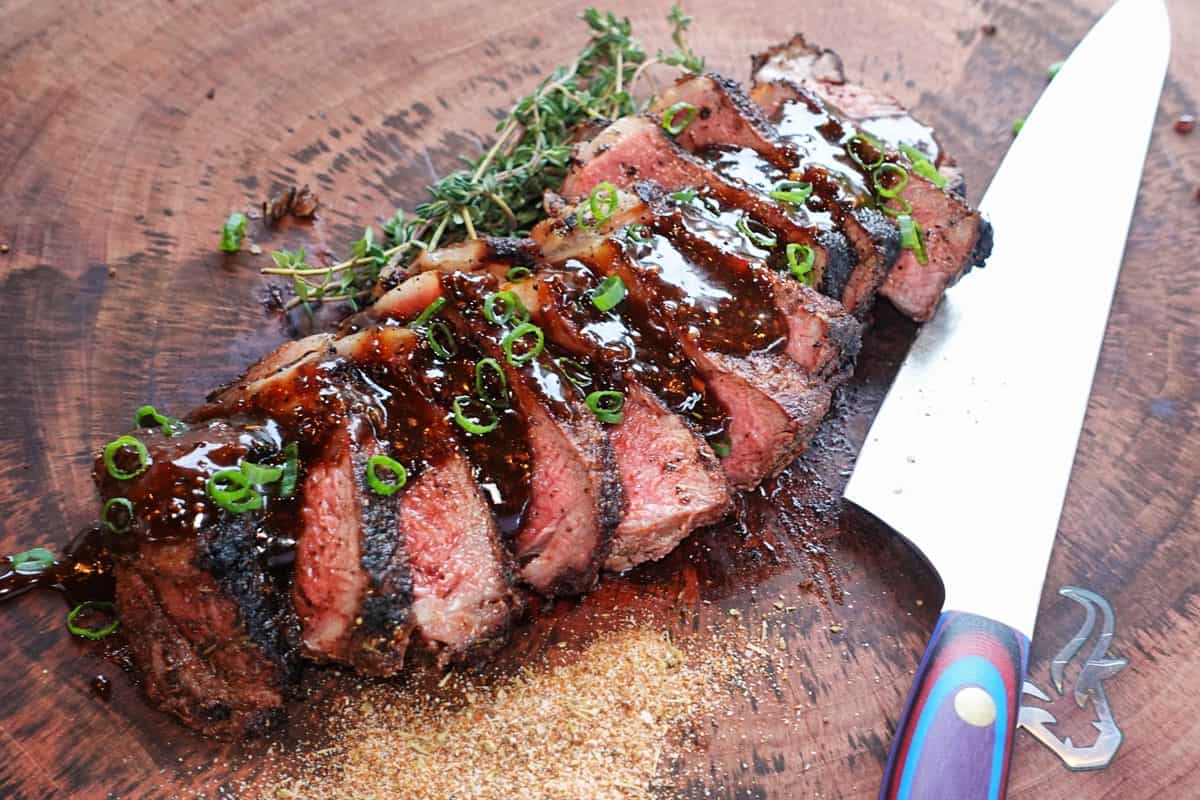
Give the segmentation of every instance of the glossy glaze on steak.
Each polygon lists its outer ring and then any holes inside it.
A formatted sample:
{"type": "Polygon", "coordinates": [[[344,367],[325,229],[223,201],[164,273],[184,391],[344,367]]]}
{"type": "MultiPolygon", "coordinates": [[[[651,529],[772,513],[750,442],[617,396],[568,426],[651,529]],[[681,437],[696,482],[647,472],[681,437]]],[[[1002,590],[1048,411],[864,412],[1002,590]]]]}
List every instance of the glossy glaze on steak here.
{"type": "Polygon", "coordinates": [[[129,447],[118,453],[117,471],[98,457],[95,476],[102,498],[128,500],[133,520],[114,551],[119,612],[149,699],[192,727],[218,737],[254,733],[277,721],[301,664],[330,662],[373,675],[395,675],[416,657],[441,666],[482,655],[502,644],[532,598],[586,593],[603,575],[663,557],[693,530],[723,518],[736,491],[755,487],[807,448],[840,383],[850,374],[877,294],[917,320],[929,319],[946,287],[987,256],[991,229],[963,200],[951,163],[928,131],[891,102],[845,83],[836,56],[797,39],[758,57],[752,91],[716,75],[684,77],[647,112],[581,130],[567,176],[528,238],[478,239],[423,253],[335,331],[287,343],[208,397],[179,430],[140,429],[133,434],[145,448],[144,466],[129,447]],[[914,219],[923,236],[919,250],[898,229],[914,219]],[[917,168],[922,159],[947,170],[946,178],[917,168]],[[684,110],[686,126],[663,124],[684,110]]]}

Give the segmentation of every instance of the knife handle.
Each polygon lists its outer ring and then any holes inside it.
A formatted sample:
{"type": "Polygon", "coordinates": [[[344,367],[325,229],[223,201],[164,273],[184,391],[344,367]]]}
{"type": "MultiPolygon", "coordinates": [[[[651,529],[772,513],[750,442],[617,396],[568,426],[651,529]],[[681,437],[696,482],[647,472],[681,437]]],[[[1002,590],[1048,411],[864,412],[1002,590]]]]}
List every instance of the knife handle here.
{"type": "Polygon", "coordinates": [[[879,800],[1001,800],[1005,796],[1012,749],[1028,655],[1028,639],[1015,629],[981,615],[947,610],[940,617],[920,665],[892,744],[879,800]]]}

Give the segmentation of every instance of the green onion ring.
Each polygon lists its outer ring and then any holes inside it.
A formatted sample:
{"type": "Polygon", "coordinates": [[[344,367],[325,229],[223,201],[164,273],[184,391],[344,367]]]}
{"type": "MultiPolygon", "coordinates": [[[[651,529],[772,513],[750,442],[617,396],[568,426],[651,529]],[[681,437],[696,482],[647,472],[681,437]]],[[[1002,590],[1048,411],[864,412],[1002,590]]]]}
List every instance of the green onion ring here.
{"type": "Polygon", "coordinates": [[[625,232],[626,238],[630,241],[637,243],[644,243],[647,239],[645,231],[647,227],[641,223],[632,223],[626,227],[625,232]]]}
{"type": "Polygon", "coordinates": [[[242,513],[262,508],[264,498],[259,492],[253,489],[248,478],[241,469],[229,468],[214,473],[206,482],[206,493],[221,508],[232,513],[242,513]]]}
{"type": "Polygon", "coordinates": [[[669,195],[672,201],[678,204],[685,204],[689,203],[696,198],[697,192],[693,189],[685,189],[673,192],[669,195]]]}
{"type": "Polygon", "coordinates": [[[70,633],[92,640],[102,639],[114,632],[119,625],[119,619],[115,619],[107,625],[97,630],[93,630],[76,625],[75,620],[79,614],[86,610],[99,609],[110,611],[116,616],[116,606],[113,602],[87,601],[72,608],[67,617],[67,626],[70,633]]]}
{"type": "MultiPolygon", "coordinates": [[[[766,234],[751,229],[749,217],[743,216],[738,219],[736,226],[737,230],[741,233],[754,244],[760,247],[768,249],[773,248],[777,243],[777,239],[768,233],[766,234]]],[[[761,224],[755,222],[756,226],[761,224]]]]}
{"type": "Polygon", "coordinates": [[[105,502],[102,510],[101,519],[107,529],[112,532],[118,534],[125,534],[130,528],[134,518],[134,510],[132,502],[126,498],[122,497],[113,497],[105,502]],[[123,526],[119,526],[110,519],[110,511],[115,507],[119,507],[124,509],[128,517],[128,519],[123,526]]]}
{"type": "Polygon", "coordinates": [[[620,276],[616,275],[610,275],[599,284],[592,294],[592,303],[599,310],[606,313],[623,301],[627,294],[627,289],[620,276]]]}
{"type": "Polygon", "coordinates": [[[162,414],[151,405],[145,405],[135,410],[135,427],[147,427],[143,420],[148,417],[158,426],[164,435],[173,436],[183,431],[186,426],[182,421],[162,414]]]}
{"type": "Polygon", "coordinates": [[[298,474],[298,446],[297,442],[291,442],[284,448],[283,453],[285,457],[279,484],[279,496],[284,497],[290,497],[294,492],[297,484],[298,474]]]}
{"type": "Polygon", "coordinates": [[[609,219],[616,211],[619,203],[618,189],[610,182],[601,182],[594,187],[589,196],[588,203],[596,226],[601,224],[609,219]]]}
{"type": "Polygon", "coordinates": [[[731,452],[731,444],[727,437],[722,437],[710,443],[711,448],[716,456],[722,459],[728,457],[731,452]]]}
{"type": "Polygon", "coordinates": [[[507,281],[513,282],[526,279],[532,276],[532,272],[529,268],[522,266],[514,266],[507,271],[506,278],[507,281]]]}
{"type": "Polygon", "coordinates": [[[585,366],[577,360],[567,357],[561,357],[555,362],[564,378],[576,386],[583,388],[591,385],[592,379],[585,366]]]}
{"type": "Polygon", "coordinates": [[[430,347],[439,358],[446,359],[452,358],[458,354],[457,344],[448,326],[444,322],[436,321],[427,327],[426,338],[430,347]]]}
{"type": "Polygon", "coordinates": [[[55,564],[55,557],[49,550],[39,547],[9,556],[14,571],[19,574],[26,575],[32,575],[41,573],[55,564]]]}
{"type": "Polygon", "coordinates": [[[416,328],[420,327],[433,317],[439,313],[448,301],[443,297],[439,296],[434,300],[407,326],[411,328],[416,328]]]}
{"type": "Polygon", "coordinates": [[[889,162],[880,165],[872,170],[871,176],[875,186],[876,192],[879,196],[889,199],[897,198],[902,190],[906,187],[910,179],[908,171],[902,166],[889,162]],[[883,178],[890,173],[895,176],[896,185],[890,187],[883,184],[883,178]]]}
{"type": "Polygon", "coordinates": [[[510,290],[491,294],[486,299],[484,305],[484,316],[488,321],[498,325],[505,325],[519,315],[521,319],[527,320],[529,315],[523,304],[515,293],[510,290]],[[503,300],[502,313],[496,313],[496,304],[503,300]]]}
{"type": "Polygon", "coordinates": [[[784,181],[777,185],[775,189],[769,193],[770,197],[778,201],[794,205],[800,205],[806,202],[813,191],[813,185],[808,182],[784,181]]]}
{"type": "Polygon", "coordinates": [[[487,424],[481,424],[470,419],[463,413],[463,404],[470,401],[470,396],[457,396],[453,403],[453,411],[455,420],[459,426],[469,433],[476,434],[485,434],[495,430],[499,423],[499,419],[491,407],[485,405],[492,420],[487,424]]]}
{"type": "Polygon", "coordinates": [[[897,222],[900,232],[902,248],[913,251],[918,263],[923,265],[929,262],[925,246],[923,229],[909,214],[902,214],[897,217],[897,222]]]}
{"type": "Polygon", "coordinates": [[[401,463],[385,455],[374,455],[368,460],[366,472],[366,480],[371,489],[379,495],[390,496],[403,488],[407,481],[407,470],[401,463]],[[395,477],[394,482],[387,482],[378,475],[377,470],[381,467],[393,473],[395,477]]]}
{"type": "Polygon", "coordinates": [[[664,112],[661,123],[663,128],[672,136],[677,136],[685,130],[694,120],[699,113],[696,106],[687,102],[680,102],[673,105],[664,112]],[[675,119],[682,112],[684,116],[679,120],[675,119]]]}
{"type": "Polygon", "coordinates": [[[862,169],[870,171],[884,163],[885,157],[881,143],[863,134],[856,134],[849,139],[845,146],[846,151],[852,161],[862,169]],[[878,159],[867,164],[857,152],[856,144],[869,146],[879,155],[878,159]]]}
{"type": "Polygon", "coordinates": [[[243,461],[240,465],[240,470],[250,486],[255,486],[277,482],[282,476],[283,472],[282,468],[268,465],[262,465],[248,461],[243,461]]]}
{"type": "Polygon", "coordinates": [[[948,180],[940,173],[936,167],[921,151],[907,144],[900,144],[900,150],[912,163],[914,171],[940,188],[944,188],[948,180]]]}
{"type": "Polygon", "coordinates": [[[609,390],[591,392],[585,399],[585,403],[600,421],[609,424],[619,424],[623,419],[622,409],[625,403],[625,397],[621,392],[609,390]]]}
{"type": "Polygon", "coordinates": [[[477,396],[487,404],[493,407],[505,408],[509,405],[506,376],[498,361],[493,358],[484,358],[475,364],[475,387],[477,396]],[[487,390],[487,381],[486,370],[494,373],[498,382],[500,390],[500,397],[493,397],[487,390]]]}
{"type": "Polygon", "coordinates": [[[884,213],[893,217],[897,217],[902,214],[911,213],[912,209],[911,204],[902,197],[889,198],[885,203],[880,206],[880,210],[884,213]],[[899,211],[889,204],[893,201],[900,205],[899,211]]]}
{"type": "Polygon", "coordinates": [[[812,286],[815,278],[813,268],[816,253],[810,245],[798,243],[789,243],[786,248],[786,256],[790,275],[794,278],[807,285],[812,286]]]}
{"type": "Polygon", "coordinates": [[[110,476],[118,480],[127,480],[135,477],[145,471],[151,461],[148,450],[144,444],[134,436],[122,436],[105,446],[103,453],[103,461],[110,476]],[[115,463],[116,454],[124,447],[132,447],[138,455],[139,468],[132,472],[125,472],[118,468],[115,463]]]}
{"type": "Polygon", "coordinates": [[[539,327],[528,322],[523,322],[508,333],[503,339],[501,343],[508,363],[515,366],[526,364],[540,354],[544,346],[544,333],[539,327]],[[531,333],[535,336],[535,343],[532,348],[524,353],[514,355],[513,346],[517,341],[531,333]]]}

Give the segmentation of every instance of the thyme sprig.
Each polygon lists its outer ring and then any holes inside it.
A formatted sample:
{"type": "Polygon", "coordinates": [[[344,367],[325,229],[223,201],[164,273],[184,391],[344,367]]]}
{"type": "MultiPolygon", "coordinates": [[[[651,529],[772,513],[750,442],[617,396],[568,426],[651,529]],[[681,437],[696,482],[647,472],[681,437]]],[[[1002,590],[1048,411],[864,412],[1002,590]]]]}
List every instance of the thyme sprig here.
{"type": "Polygon", "coordinates": [[[373,227],[367,227],[362,238],[352,243],[347,259],[326,267],[309,265],[303,250],[272,252],[274,266],[261,271],[291,278],[296,296],[287,308],[321,302],[347,302],[355,309],[370,300],[374,285],[402,267],[421,250],[456,241],[490,235],[524,235],[540,218],[543,193],[560,185],[568,170],[573,135],[583,123],[614,119],[640,110],[633,91],[651,65],[662,64],[693,72],[704,71],[704,61],[687,45],[686,32],[693,19],[674,6],[669,15],[674,49],[650,59],[633,35],[631,21],[590,7],[580,15],[592,34],[588,44],[570,64],[558,68],[531,94],[519,100],[497,126],[495,143],[482,155],[428,187],[429,198],[408,214],[402,209],[381,226],[387,243],[376,242],[373,227]]]}

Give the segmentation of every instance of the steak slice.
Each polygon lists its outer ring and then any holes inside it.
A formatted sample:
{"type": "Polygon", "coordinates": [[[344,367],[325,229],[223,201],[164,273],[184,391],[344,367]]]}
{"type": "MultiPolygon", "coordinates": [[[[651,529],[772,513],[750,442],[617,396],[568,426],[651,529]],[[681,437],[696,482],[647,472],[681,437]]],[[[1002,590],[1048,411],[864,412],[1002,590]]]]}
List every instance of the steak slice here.
{"type": "Polygon", "coordinates": [[[259,369],[215,400],[219,407],[256,410],[281,421],[288,429],[308,431],[305,478],[293,593],[309,652],[325,659],[349,663],[371,674],[392,674],[400,669],[414,627],[442,663],[495,643],[506,630],[514,611],[507,560],[477,485],[460,480],[468,470],[464,454],[455,446],[443,413],[416,384],[412,361],[420,340],[411,330],[379,327],[340,338],[323,337],[300,358],[291,357],[307,348],[285,345],[290,352],[267,357],[276,370],[259,369]],[[401,492],[386,496],[372,489],[366,476],[371,457],[386,456],[404,464],[409,480],[401,492]],[[429,563],[445,556],[444,566],[429,563]]]}
{"type": "MultiPolygon", "coordinates": [[[[730,506],[730,493],[717,459],[699,431],[715,438],[724,437],[725,418],[693,366],[661,327],[640,317],[623,301],[603,312],[592,301],[600,280],[581,263],[570,269],[556,269],[525,260],[519,266],[531,265],[536,271],[500,286],[516,295],[553,344],[569,355],[558,362],[559,372],[587,388],[600,383],[622,387],[624,402],[621,421],[607,426],[626,503],[625,512],[616,528],[605,568],[618,571],[664,556],[695,528],[719,520],[730,506]]],[[[413,268],[440,271],[484,270],[506,280],[514,263],[503,255],[529,247],[481,240],[442,249],[435,258],[420,257],[413,268]]]]}
{"type": "Polygon", "coordinates": [[[832,296],[839,296],[855,267],[856,258],[844,235],[833,227],[830,220],[817,220],[811,215],[787,210],[756,187],[733,175],[737,170],[728,170],[723,174],[682,149],[668,136],[655,118],[647,116],[629,116],[614,122],[589,142],[576,147],[573,163],[559,191],[570,200],[587,196],[598,185],[606,182],[622,188],[650,179],[668,192],[696,191],[709,197],[723,208],[736,210],[786,243],[802,244],[814,248],[813,272],[815,283],[832,296]]]}
{"type": "MultiPolygon", "coordinates": [[[[298,626],[287,597],[287,564],[276,561],[278,550],[288,542],[269,518],[259,513],[227,514],[206,501],[204,483],[213,473],[247,458],[262,460],[277,456],[280,443],[274,432],[260,425],[214,421],[168,436],[157,430],[139,430],[135,437],[146,447],[147,467],[132,478],[114,478],[98,457],[94,474],[102,499],[125,498],[134,508],[127,531],[113,535],[118,612],[145,692],[151,702],[208,736],[233,737],[259,733],[279,719],[297,667],[298,626]]],[[[117,467],[133,473],[138,462],[121,463],[129,453],[117,451],[117,467]]]]}
{"type": "Polygon", "coordinates": [[[726,164],[752,185],[768,193],[783,180],[806,183],[813,189],[803,209],[819,221],[827,215],[835,228],[845,233],[858,258],[843,287],[829,286],[828,290],[849,310],[860,317],[870,309],[878,289],[899,254],[899,233],[894,224],[844,184],[839,165],[821,161],[797,139],[783,140],[759,108],[737,83],[714,74],[684,76],[663,93],[650,110],[660,114],[683,102],[698,109],[694,120],[675,137],[678,144],[719,168],[726,164]]]}
{"type": "Polygon", "coordinates": [[[502,341],[513,325],[498,326],[485,319],[483,305],[499,285],[492,275],[432,271],[418,274],[385,294],[366,313],[370,318],[409,323],[433,302],[445,300],[433,321],[447,325],[457,350],[438,354],[427,340],[421,347],[416,372],[422,376],[432,396],[452,419],[456,401],[468,424],[456,424],[454,432],[471,461],[474,475],[485,491],[523,582],[546,595],[574,594],[588,590],[595,584],[624,504],[609,439],[572,385],[560,379],[551,362],[552,346],[523,364],[509,364],[502,341]],[[490,407],[477,397],[476,365],[491,358],[503,373],[510,402],[507,407],[490,407]],[[487,432],[471,432],[466,425],[493,422],[497,425],[487,432]]]}
{"type": "MultiPolygon", "coordinates": [[[[787,464],[793,456],[804,449],[828,407],[831,395],[830,386],[784,355],[787,327],[774,307],[760,272],[731,273],[721,267],[695,262],[674,247],[668,238],[656,232],[638,242],[620,241],[603,231],[577,228],[574,214],[540,223],[533,233],[551,264],[565,264],[577,259],[602,276],[619,276],[630,293],[626,302],[654,310],[728,413],[728,454],[720,463],[732,487],[750,487],[787,464]]],[[[627,217],[619,211],[610,222],[627,217]]]]}
{"type": "MultiPolygon", "coordinates": [[[[948,174],[954,165],[939,146],[930,129],[913,119],[894,99],[846,82],[840,58],[832,51],[810,46],[799,34],[790,41],[754,57],[754,81],[770,88],[756,89],[754,94],[787,137],[790,129],[811,140],[812,123],[827,143],[846,148],[856,134],[865,133],[884,145],[884,152],[872,153],[863,161],[873,164],[878,158],[903,167],[910,178],[898,194],[923,232],[928,263],[922,264],[914,250],[903,251],[879,291],[913,320],[926,321],[932,316],[944,291],[974,266],[982,267],[991,249],[991,226],[961,198],[961,181],[949,180],[945,189],[913,170],[912,162],[898,151],[902,146],[913,148],[948,174]]],[[[853,160],[846,160],[869,181],[869,171],[853,160]]]]}

